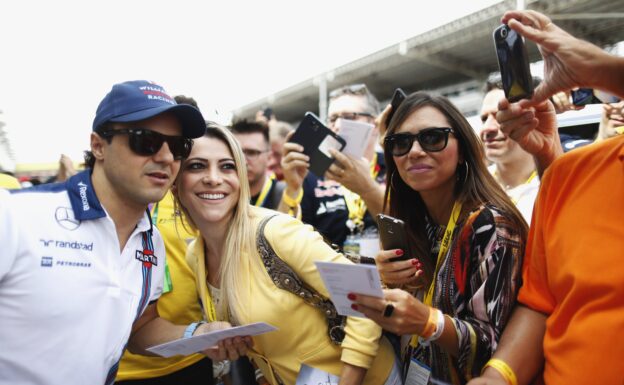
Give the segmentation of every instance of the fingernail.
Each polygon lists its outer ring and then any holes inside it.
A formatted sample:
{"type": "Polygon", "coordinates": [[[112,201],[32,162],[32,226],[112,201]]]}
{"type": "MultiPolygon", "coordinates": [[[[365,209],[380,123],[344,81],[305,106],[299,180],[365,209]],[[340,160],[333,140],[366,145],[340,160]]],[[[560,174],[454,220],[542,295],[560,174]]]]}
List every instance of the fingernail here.
{"type": "Polygon", "coordinates": [[[395,251],[395,254],[398,256],[402,256],[404,254],[403,250],[399,249],[395,251]]]}
{"type": "Polygon", "coordinates": [[[411,262],[413,266],[418,266],[420,264],[419,260],[415,259],[411,259],[413,260],[411,262]]]}
{"type": "Polygon", "coordinates": [[[358,305],[354,304],[352,304],[351,307],[352,309],[357,311],[358,309],[358,305]]]}
{"type": "Polygon", "coordinates": [[[347,296],[348,299],[353,301],[356,300],[356,295],[352,293],[349,293],[347,296]]]}

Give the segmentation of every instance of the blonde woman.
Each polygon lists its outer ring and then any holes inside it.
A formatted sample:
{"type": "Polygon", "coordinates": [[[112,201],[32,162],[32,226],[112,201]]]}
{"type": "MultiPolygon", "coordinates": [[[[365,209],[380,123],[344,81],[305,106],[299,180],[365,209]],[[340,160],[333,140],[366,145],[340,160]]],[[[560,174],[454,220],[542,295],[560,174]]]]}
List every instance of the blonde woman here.
{"type": "Polygon", "coordinates": [[[204,137],[195,140],[191,154],[183,163],[174,188],[178,203],[188,223],[199,231],[202,236],[189,246],[187,260],[196,273],[198,290],[207,320],[228,321],[235,325],[263,322],[276,326],[279,330],[252,338],[255,344],[248,354],[270,384],[294,384],[303,364],[340,377],[340,384],[401,384],[391,347],[385,339],[380,339],[381,329],[374,322],[361,318],[348,318],[345,329],[346,334],[340,346],[329,339],[327,319],[321,311],[307,303],[299,296],[277,287],[270,277],[258,251],[257,235],[262,235],[280,260],[285,262],[304,283],[322,295],[329,297],[313,262],[322,260],[343,263],[350,263],[346,258],[332,250],[312,228],[289,216],[250,205],[245,163],[241,149],[232,134],[217,125],[209,124],[204,137]],[[271,218],[260,227],[266,217],[271,218]]]}

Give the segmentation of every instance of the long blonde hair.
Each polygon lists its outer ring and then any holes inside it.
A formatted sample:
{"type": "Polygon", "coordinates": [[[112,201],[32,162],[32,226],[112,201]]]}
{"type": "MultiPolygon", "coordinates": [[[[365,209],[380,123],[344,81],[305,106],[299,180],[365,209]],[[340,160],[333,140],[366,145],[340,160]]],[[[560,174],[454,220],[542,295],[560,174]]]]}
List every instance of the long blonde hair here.
{"type": "MultiPolygon", "coordinates": [[[[238,201],[229,223],[229,230],[226,237],[219,270],[220,292],[219,303],[225,317],[231,317],[235,320],[240,320],[240,304],[244,303],[241,297],[241,290],[236,290],[241,286],[239,281],[246,258],[252,253],[255,247],[255,230],[252,225],[250,207],[250,191],[247,176],[246,164],[242,150],[238,142],[229,130],[213,122],[207,122],[207,126],[204,136],[222,141],[229,149],[234,160],[240,185],[238,201]]],[[[176,207],[182,214],[183,224],[197,230],[197,227],[186,208],[182,205],[179,199],[180,192],[177,193],[175,203],[176,207]]],[[[179,180],[184,171],[181,170],[178,175],[176,185],[179,191],[180,185],[179,180]]]]}

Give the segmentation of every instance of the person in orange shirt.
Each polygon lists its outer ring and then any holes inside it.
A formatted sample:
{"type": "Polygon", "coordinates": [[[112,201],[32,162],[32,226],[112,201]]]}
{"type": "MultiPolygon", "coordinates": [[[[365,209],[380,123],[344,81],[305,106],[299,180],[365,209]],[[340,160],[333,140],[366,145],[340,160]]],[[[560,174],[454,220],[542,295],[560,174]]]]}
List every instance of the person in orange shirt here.
{"type": "Polygon", "coordinates": [[[575,38],[552,23],[548,17],[535,11],[512,11],[505,14],[501,20],[525,37],[536,42],[545,60],[545,80],[536,90],[532,99],[512,104],[502,99],[496,118],[502,130],[536,158],[539,170],[545,170],[532,221],[523,270],[523,283],[518,299],[520,303],[507,326],[495,355],[485,366],[481,377],[471,380],[468,385],[527,384],[534,380],[548,385],[571,384],[624,384],[624,372],[621,367],[624,357],[624,266],[621,262],[624,245],[624,228],[621,224],[624,211],[624,136],[619,136],[570,152],[553,162],[562,152],[558,138],[554,108],[547,98],[557,92],[580,87],[594,88],[624,96],[624,58],[611,55],[591,44],[575,38]]]}

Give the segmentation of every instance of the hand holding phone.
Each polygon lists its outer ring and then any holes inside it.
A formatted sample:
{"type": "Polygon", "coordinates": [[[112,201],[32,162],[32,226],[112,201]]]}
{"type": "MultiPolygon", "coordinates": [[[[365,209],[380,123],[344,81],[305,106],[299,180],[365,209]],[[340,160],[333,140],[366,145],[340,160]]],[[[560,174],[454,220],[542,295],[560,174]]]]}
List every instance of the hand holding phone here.
{"type": "Polygon", "coordinates": [[[506,98],[511,102],[531,98],[533,94],[533,83],[525,43],[522,37],[516,32],[504,24],[495,29],[493,35],[499,68],[501,75],[502,85],[506,98]]]}
{"type": "Polygon", "coordinates": [[[401,88],[397,88],[395,91],[391,100],[391,109],[387,116],[386,121],[386,128],[389,127],[390,122],[393,116],[400,105],[403,101],[407,97],[405,93],[401,88]]]}
{"type": "Polygon", "coordinates": [[[334,160],[329,151],[330,147],[338,151],[342,151],[346,145],[346,141],[327,127],[311,112],[307,112],[298,127],[290,138],[289,142],[293,142],[301,145],[304,149],[303,153],[309,157],[310,171],[318,176],[323,176],[334,160]]]}
{"type": "Polygon", "coordinates": [[[403,255],[389,260],[391,262],[402,260],[409,260],[410,258],[408,250],[407,236],[404,223],[402,220],[383,214],[377,214],[377,220],[381,243],[384,250],[399,249],[403,250],[403,255]]]}

